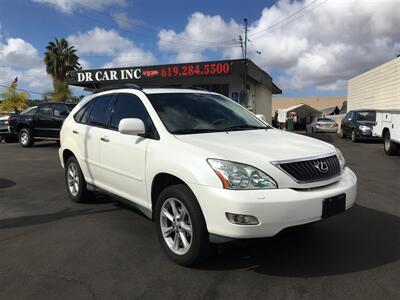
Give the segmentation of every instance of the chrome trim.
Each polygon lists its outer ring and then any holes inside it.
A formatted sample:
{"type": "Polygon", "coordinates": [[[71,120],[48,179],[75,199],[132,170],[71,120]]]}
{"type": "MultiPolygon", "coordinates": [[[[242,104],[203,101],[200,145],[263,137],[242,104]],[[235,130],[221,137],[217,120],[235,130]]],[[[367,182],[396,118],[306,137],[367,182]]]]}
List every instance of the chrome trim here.
{"type": "Polygon", "coordinates": [[[327,158],[332,156],[336,155],[336,152],[331,152],[333,153],[330,153],[322,155],[307,157],[298,159],[280,160],[274,161],[270,161],[270,163],[274,165],[290,163],[300,162],[312,160],[327,158]]]}

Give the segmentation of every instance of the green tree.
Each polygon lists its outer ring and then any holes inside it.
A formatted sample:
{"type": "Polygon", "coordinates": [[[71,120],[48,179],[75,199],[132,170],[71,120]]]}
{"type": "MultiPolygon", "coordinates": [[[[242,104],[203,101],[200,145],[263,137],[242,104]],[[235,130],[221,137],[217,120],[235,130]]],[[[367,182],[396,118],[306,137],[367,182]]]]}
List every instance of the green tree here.
{"type": "Polygon", "coordinates": [[[17,91],[15,86],[10,86],[12,87],[8,87],[7,91],[0,94],[0,96],[3,100],[1,104],[0,109],[5,112],[13,110],[16,114],[17,113],[23,110],[28,107],[29,107],[28,103],[28,99],[31,98],[29,94],[25,92],[19,92],[17,91]]]}
{"type": "Polygon", "coordinates": [[[76,53],[77,51],[74,47],[69,45],[67,40],[63,38],[59,40],[56,37],[55,41],[50,41],[46,47],[46,49],[44,61],[46,65],[46,72],[53,77],[53,91],[52,96],[55,100],[60,101],[64,101],[71,97],[71,93],[66,80],[66,76],[67,72],[80,69],[79,58],[76,53]]]}

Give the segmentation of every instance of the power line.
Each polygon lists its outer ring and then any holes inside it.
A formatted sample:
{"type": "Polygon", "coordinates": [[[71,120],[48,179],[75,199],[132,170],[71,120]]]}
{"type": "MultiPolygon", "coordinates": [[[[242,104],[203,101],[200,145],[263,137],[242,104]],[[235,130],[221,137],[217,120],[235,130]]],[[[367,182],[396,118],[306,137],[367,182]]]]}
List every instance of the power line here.
{"type": "MultiPolygon", "coordinates": [[[[133,27],[141,27],[147,30],[150,30],[158,34],[160,30],[156,28],[135,23],[128,20],[123,19],[116,17],[117,16],[102,11],[89,5],[82,3],[76,0],[69,0],[77,4],[87,8],[95,11],[99,14],[116,19],[124,23],[133,27]]],[[[178,36],[175,36],[176,39],[179,39],[183,41],[187,41],[197,43],[218,44],[218,45],[222,42],[220,41],[215,41],[195,40],[186,38],[178,36]]],[[[144,35],[142,34],[141,36],[152,39],[157,40],[158,40],[158,38],[151,36],[144,35]]],[[[126,29],[122,29],[120,30],[127,31],[133,33],[138,34],[137,32],[130,30],[126,29]]],[[[198,47],[202,47],[204,46],[197,45],[193,45],[191,46],[198,47]]]]}
{"type": "MultiPolygon", "coordinates": [[[[37,92],[23,89],[15,88],[16,90],[25,92],[33,94],[46,95],[46,93],[37,92]]],[[[0,87],[6,88],[10,88],[10,86],[0,84],[0,87]]]]}
{"type": "Polygon", "coordinates": [[[327,2],[329,0],[326,0],[316,5],[310,9],[305,11],[305,12],[298,17],[286,23],[284,22],[291,18],[317,2],[319,0],[315,0],[310,3],[297,11],[294,13],[286,17],[266,28],[262,30],[248,34],[253,37],[262,33],[269,31],[274,28],[280,25],[283,26],[290,24],[299,19],[327,2]]]}

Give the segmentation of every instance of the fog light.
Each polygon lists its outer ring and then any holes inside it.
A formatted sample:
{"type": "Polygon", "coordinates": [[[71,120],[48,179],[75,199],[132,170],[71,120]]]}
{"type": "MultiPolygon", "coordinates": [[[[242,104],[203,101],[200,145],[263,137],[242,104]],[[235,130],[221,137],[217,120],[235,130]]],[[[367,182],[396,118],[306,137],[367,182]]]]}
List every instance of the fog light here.
{"type": "Polygon", "coordinates": [[[226,213],[226,216],[229,222],[230,222],[237,225],[255,225],[259,224],[259,223],[256,217],[247,215],[236,214],[230,213],[226,213]]]}

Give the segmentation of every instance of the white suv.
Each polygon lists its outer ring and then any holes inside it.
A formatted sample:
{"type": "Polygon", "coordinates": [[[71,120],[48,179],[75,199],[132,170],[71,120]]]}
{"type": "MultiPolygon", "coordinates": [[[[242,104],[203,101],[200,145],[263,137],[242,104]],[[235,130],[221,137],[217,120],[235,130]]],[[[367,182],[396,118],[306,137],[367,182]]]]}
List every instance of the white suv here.
{"type": "Polygon", "coordinates": [[[345,161],[340,151],[331,145],[308,137],[275,129],[235,102],[219,94],[197,90],[116,88],[98,92],[83,99],[73,110],[64,122],[61,132],[60,160],[65,170],[67,190],[73,200],[79,202],[88,200],[92,191],[101,191],[131,203],[155,221],[161,244],[170,258],[181,265],[194,265],[207,256],[209,244],[239,238],[252,238],[273,236],[285,228],[317,221],[344,211],[354,204],[357,192],[357,180],[355,174],[345,166],[345,161]]]}

